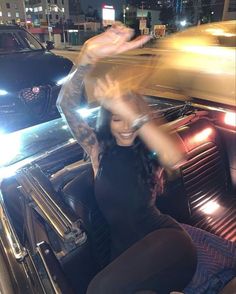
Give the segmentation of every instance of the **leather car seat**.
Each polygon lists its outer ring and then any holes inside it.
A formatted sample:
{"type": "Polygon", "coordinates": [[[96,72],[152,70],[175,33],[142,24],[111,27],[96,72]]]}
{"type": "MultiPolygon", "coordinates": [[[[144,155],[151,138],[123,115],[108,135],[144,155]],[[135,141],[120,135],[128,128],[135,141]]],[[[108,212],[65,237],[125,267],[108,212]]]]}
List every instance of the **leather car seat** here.
{"type": "Polygon", "coordinates": [[[100,269],[104,267],[108,263],[109,259],[109,231],[108,226],[97,205],[94,194],[94,177],[92,167],[89,163],[86,168],[83,166],[81,174],[78,170],[78,176],[77,176],[63,187],[62,192],[65,203],[79,216],[82,221],[87,234],[88,235],[88,239],[92,247],[92,253],[100,269]]]}

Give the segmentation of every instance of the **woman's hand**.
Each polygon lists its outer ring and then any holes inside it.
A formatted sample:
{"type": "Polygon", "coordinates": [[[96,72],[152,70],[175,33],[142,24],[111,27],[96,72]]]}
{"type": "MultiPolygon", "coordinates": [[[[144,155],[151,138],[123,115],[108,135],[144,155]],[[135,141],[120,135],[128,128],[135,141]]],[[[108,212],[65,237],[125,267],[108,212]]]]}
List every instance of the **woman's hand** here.
{"type": "Polygon", "coordinates": [[[144,101],[142,97],[132,92],[123,93],[120,88],[120,83],[116,80],[112,80],[110,76],[107,74],[104,79],[99,79],[95,85],[94,94],[96,98],[100,103],[104,107],[114,114],[119,115],[123,119],[127,121],[132,124],[135,119],[141,115],[147,114],[149,112],[149,108],[145,101],[144,101]]]}
{"type": "Polygon", "coordinates": [[[150,36],[144,35],[137,38],[131,41],[130,40],[133,35],[133,30],[125,26],[121,23],[115,23],[112,27],[103,33],[92,38],[87,40],[81,51],[80,57],[78,62],[83,65],[95,63],[99,59],[118,54],[122,53],[129,50],[137,48],[141,46],[150,40],[150,36]]]}

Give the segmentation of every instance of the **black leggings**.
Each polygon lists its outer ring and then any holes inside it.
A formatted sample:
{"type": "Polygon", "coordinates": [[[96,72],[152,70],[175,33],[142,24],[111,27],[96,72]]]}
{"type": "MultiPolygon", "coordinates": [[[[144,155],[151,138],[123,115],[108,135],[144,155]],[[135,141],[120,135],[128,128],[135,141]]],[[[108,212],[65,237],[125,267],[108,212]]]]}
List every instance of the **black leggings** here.
{"type": "Polygon", "coordinates": [[[129,248],[100,272],[94,278],[89,285],[87,290],[87,294],[122,294],[147,293],[168,294],[172,291],[180,291],[184,289],[186,285],[190,282],[196,268],[197,256],[195,248],[190,238],[186,232],[176,229],[167,228],[154,231],[146,236],[129,248]]]}

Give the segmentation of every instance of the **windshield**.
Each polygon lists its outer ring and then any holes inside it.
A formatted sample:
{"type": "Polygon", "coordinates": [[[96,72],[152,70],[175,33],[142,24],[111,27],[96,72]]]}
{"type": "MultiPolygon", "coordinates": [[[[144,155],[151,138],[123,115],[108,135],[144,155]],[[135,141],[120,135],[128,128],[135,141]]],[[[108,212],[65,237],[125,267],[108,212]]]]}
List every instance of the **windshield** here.
{"type": "Polygon", "coordinates": [[[43,48],[39,42],[30,34],[27,32],[23,30],[1,30],[0,33],[0,54],[8,54],[22,52],[26,52],[38,50],[43,50],[43,48]]]}
{"type": "Polygon", "coordinates": [[[7,134],[8,133],[1,133],[0,129],[0,140],[5,143],[0,145],[0,167],[7,166],[25,159],[38,154],[49,150],[54,147],[64,143],[66,143],[73,139],[72,135],[68,127],[63,120],[60,118],[55,120],[44,123],[25,129],[15,132],[7,134]]]}

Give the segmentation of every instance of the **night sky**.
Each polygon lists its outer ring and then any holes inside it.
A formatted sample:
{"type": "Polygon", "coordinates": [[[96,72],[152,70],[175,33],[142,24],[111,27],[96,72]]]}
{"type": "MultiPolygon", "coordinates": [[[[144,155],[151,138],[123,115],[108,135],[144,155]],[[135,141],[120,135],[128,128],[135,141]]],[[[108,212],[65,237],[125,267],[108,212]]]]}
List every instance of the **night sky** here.
{"type": "Polygon", "coordinates": [[[89,5],[93,6],[96,9],[100,10],[102,6],[102,4],[111,5],[113,5],[115,9],[121,10],[122,8],[122,3],[126,2],[124,1],[126,0],[80,0],[83,11],[84,10],[85,12],[88,6],[89,5]]]}

